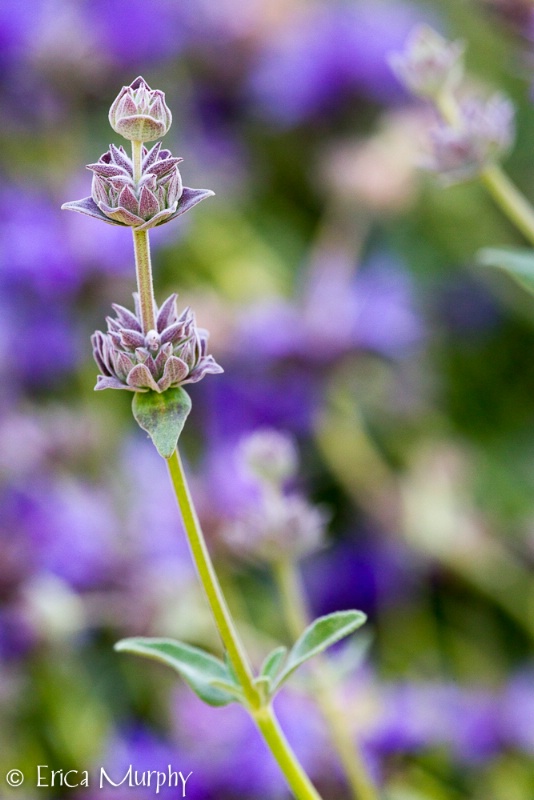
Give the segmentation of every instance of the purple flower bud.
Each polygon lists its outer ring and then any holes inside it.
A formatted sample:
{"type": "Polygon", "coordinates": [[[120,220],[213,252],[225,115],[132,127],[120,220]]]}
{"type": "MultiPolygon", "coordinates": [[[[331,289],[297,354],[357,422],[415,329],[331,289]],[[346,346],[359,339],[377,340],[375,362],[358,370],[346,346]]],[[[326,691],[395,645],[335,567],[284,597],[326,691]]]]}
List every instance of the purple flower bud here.
{"type": "Polygon", "coordinates": [[[390,66],[398,79],[409,91],[418,96],[423,97],[436,98],[441,92],[455,88],[461,80],[463,75],[463,61],[464,43],[459,41],[449,42],[427,25],[420,25],[413,30],[402,52],[392,53],[389,57],[390,66]]]}
{"type": "Polygon", "coordinates": [[[431,131],[431,142],[432,150],[429,168],[439,173],[445,183],[451,184],[468,180],[477,176],[481,171],[504,155],[512,145],[514,134],[514,106],[507,98],[497,93],[486,101],[479,98],[471,98],[459,104],[459,118],[457,124],[453,125],[442,122],[431,131]]]}
{"type": "Polygon", "coordinates": [[[238,454],[246,470],[253,477],[261,481],[273,482],[278,484],[295,475],[298,467],[298,455],[293,441],[290,437],[275,430],[266,428],[257,431],[242,440],[238,454]]]}
{"type": "Polygon", "coordinates": [[[108,332],[95,331],[92,338],[93,354],[100,371],[95,389],[113,388],[144,392],[151,390],[159,393],[189,383],[197,382],[208,373],[215,374],[224,371],[207,352],[208,331],[197,328],[193,312],[187,308],[179,317],[176,310],[176,295],[172,295],[161,307],[157,316],[157,330],[149,331],[144,337],[137,309],[135,314],[120,306],[113,306],[117,318],[107,318],[108,332]]]}
{"type": "Polygon", "coordinates": [[[139,182],[135,182],[133,163],[122,147],[111,146],[96,163],[87,166],[93,173],[92,196],[64,204],[63,209],[72,210],[92,216],[111,224],[130,226],[140,230],[145,230],[165,223],[184,213],[205,198],[213,195],[213,191],[192,189],[183,187],[178,165],[183,159],[172,157],[170,151],[162,149],[159,141],[149,150],[143,146],[142,173],[139,182]]]}
{"type": "Polygon", "coordinates": [[[165,135],[171,126],[172,119],[171,110],[166,106],[164,93],[158,90],[151,90],[142,77],[139,77],[128,86],[124,86],[110,108],[109,119],[112,128],[126,139],[145,142],[155,140],[165,135]]]}

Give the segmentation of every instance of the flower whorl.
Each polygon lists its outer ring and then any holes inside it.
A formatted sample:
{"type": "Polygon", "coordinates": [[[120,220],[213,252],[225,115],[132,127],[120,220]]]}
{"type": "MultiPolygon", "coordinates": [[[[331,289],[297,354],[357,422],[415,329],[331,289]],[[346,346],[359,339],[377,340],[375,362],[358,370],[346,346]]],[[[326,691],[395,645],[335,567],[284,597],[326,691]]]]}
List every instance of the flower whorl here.
{"type": "Polygon", "coordinates": [[[97,331],[92,336],[93,354],[100,371],[95,389],[124,389],[136,392],[154,391],[160,393],[187,383],[199,382],[207,373],[217,374],[223,371],[211,355],[207,354],[208,332],[197,327],[193,312],[187,307],[179,316],[176,309],[177,294],[172,294],[162,305],[157,314],[156,329],[144,334],[142,330],[138,297],[134,295],[136,308],[135,313],[119,305],[113,304],[116,318],[107,317],[108,333],[97,331]]]}

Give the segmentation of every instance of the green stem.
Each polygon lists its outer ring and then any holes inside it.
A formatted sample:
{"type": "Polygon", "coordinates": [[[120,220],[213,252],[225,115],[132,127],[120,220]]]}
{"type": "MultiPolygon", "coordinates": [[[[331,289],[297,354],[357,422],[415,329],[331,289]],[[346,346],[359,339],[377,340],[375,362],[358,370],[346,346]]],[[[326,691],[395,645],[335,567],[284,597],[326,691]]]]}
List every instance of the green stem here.
{"type": "Polygon", "coordinates": [[[181,513],[185,530],[194,562],[213,614],[216,625],[233,667],[243,689],[251,714],[295,796],[299,800],[322,800],[318,794],[297,759],[279,726],[271,706],[262,706],[260,696],[254,684],[252,669],[228,607],[207,548],[189,490],[178,450],[166,461],[181,513]]]}
{"type": "Polygon", "coordinates": [[[321,800],[320,796],[312,784],[296,758],[279,725],[272,707],[266,706],[255,712],[253,716],[258,727],[284,775],[288,784],[296,798],[300,800],[321,800]]]}
{"type": "Polygon", "coordinates": [[[179,453],[177,449],[167,461],[172,483],[174,488],[194,562],[203,586],[222,640],[239,681],[242,686],[248,703],[251,709],[257,709],[260,705],[259,695],[254,685],[253,673],[224,596],[204,539],[188,487],[179,453]]]}
{"type": "Polygon", "coordinates": [[[133,173],[133,178],[136,185],[139,183],[141,177],[142,171],[142,155],[143,141],[132,141],[132,151],[133,173]]]}
{"type": "MultiPolygon", "coordinates": [[[[145,335],[149,332],[156,329],[156,310],[155,303],[148,231],[139,231],[132,227],[135,258],[137,284],[140,303],[142,328],[145,335]]],[[[132,141],[132,158],[134,183],[138,186],[142,173],[142,163],[143,141],[132,141]]]]}
{"type": "Polygon", "coordinates": [[[494,164],[485,168],[481,174],[481,180],[494,199],[511,221],[522,233],[529,242],[534,245],[534,209],[525,196],[521,193],[499,165],[494,164]]]}
{"type": "Polygon", "coordinates": [[[136,271],[137,283],[140,305],[142,328],[145,335],[149,332],[156,329],[156,311],[153,284],[148,231],[139,231],[134,228],[132,230],[134,247],[136,271]]]}
{"type": "MultiPolygon", "coordinates": [[[[530,243],[534,245],[534,209],[530,203],[510,179],[499,164],[494,163],[484,168],[480,175],[482,182],[502,211],[530,243]]],[[[458,103],[453,94],[445,91],[436,101],[436,105],[444,120],[453,127],[457,127],[461,123],[458,103]]]]}
{"type": "MultiPolygon", "coordinates": [[[[367,772],[363,759],[346,723],[346,718],[333,689],[333,679],[328,661],[324,658],[317,657],[311,667],[313,671],[314,691],[317,702],[330,731],[331,737],[349,782],[354,800],[378,800],[379,795],[367,772]]],[[[293,639],[297,639],[310,622],[310,616],[305,599],[303,588],[294,562],[284,558],[275,565],[274,572],[280,594],[288,628],[293,639]]]]}

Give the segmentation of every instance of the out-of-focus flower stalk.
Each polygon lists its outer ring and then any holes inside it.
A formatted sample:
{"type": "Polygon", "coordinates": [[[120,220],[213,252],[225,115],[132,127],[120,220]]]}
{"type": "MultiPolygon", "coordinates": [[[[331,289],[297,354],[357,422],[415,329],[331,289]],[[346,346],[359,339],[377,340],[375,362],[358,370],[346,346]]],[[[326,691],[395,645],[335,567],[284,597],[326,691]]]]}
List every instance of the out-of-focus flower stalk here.
{"type": "MultiPolygon", "coordinates": [[[[328,728],[333,742],[351,788],[353,800],[379,800],[379,795],[368,773],[357,743],[352,735],[344,712],[334,687],[335,680],[327,658],[319,655],[309,666],[312,673],[314,695],[328,728]]],[[[273,565],[273,571],[280,596],[287,627],[292,638],[296,640],[309,623],[311,618],[297,565],[291,558],[283,558],[273,565]]]]}
{"type": "MultiPolygon", "coordinates": [[[[180,510],[193,559],[206,594],[219,632],[235,672],[243,689],[248,705],[249,711],[283,773],[289,786],[299,800],[321,800],[319,796],[297,759],[279,726],[271,706],[262,704],[258,691],[254,684],[252,669],[225,599],[206,545],[189,490],[178,450],[167,461],[170,475],[180,510]]],[[[368,795],[369,800],[374,800],[374,796],[368,795]]],[[[367,799],[362,795],[362,800],[367,799]]]]}
{"type": "MultiPolygon", "coordinates": [[[[534,244],[534,209],[530,203],[510,179],[498,163],[490,163],[480,172],[480,179],[503,212],[531,243],[534,244]]],[[[444,89],[436,98],[436,105],[444,120],[454,128],[459,124],[459,107],[453,92],[444,89]]]]}

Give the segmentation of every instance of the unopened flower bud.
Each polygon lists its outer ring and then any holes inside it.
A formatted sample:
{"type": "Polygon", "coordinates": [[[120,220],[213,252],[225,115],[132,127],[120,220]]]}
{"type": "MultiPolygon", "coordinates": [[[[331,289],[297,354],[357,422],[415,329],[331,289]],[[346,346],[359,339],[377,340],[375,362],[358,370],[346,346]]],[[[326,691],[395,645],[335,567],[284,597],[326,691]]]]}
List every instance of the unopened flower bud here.
{"type": "Polygon", "coordinates": [[[420,25],[412,32],[403,51],[396,53],[392,53],[389,57],[390,66],[401,83],[411,92],[419,97],[435,98],[446,89],[450,90],[457,86],[463,77],[463,61],[464,43],[459,41],[449,42],[430,27],[426,25],[420,25]]]}
{"type": "Polygon", "coordinates": [[[158,90],[151,90],[142,77],[139,77],[128,86],[124,86],[110,108],[109,119],[112,128],[126,139],[144,142],[155,140],[165,135],[171,126],[172,118],[171,112],[165,102],[165,94],[158,90]]]}

